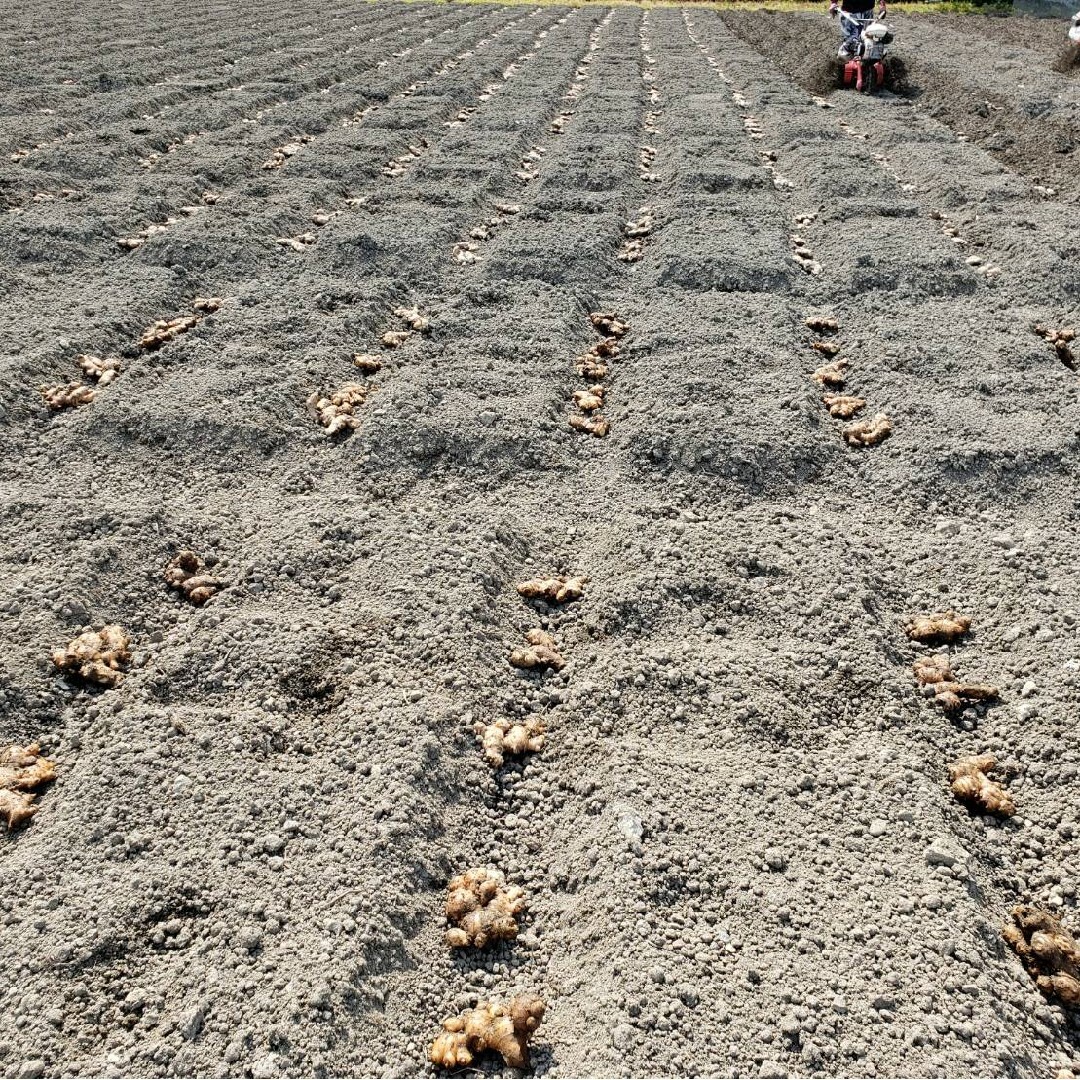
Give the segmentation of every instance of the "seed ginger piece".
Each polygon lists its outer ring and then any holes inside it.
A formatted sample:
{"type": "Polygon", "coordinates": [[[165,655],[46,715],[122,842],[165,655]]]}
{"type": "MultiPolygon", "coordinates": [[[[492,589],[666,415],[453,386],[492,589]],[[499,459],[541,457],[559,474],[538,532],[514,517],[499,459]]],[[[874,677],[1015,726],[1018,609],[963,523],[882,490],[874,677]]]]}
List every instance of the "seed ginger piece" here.
{"type": "Polygon", "coordinates": [[[32,818],[39,808],[34,805],[37,798],[36,789],[53,780],[56,774],[55,762],[40,756],[40,747],[36,742],[23,747],[12,745],[0,748],[0,820],[4,821],[10,831],[32,818]]]}
{"type": "Polygon", "coordinates": [[[63,385],[41,386],[39,390],[48,408],[54,411],[60,411],[67,408],[72,408],[93,402],[97,392],[95,388],[78,382],[73,382],[63,385]]]}
{"type": "Polygon", "coordinates": [[[181,592],[192,603],[198,606],[206,603],[221,587],[219,582],[213,577],[205,573],[204,563],[194,551],[186,550],[177,554],[165,567],[164,576],[169,586],[181,592]]]}
{"type": "Polygon", "coordinates": [[[905,627],[908,638],[926,644],[948,643],[956,640],[970,629],[971,618],[959,615],[950,610],[925,616],[915,616],[905,627]]]}
{"type": "Polygon", "coordinates": [[[866,406],[866,400],[859,397],[840,394],[825,394],[822,399],[831,416],[843,419],[850,419],[866,406]]]}
{"type": "Polygon", "coordinates": [[[844,386],[846,377],[843,373],[849,364],[847,359],[841,358],[817,368],[809,377],[822,388],[840,389],[844,386]]]}
{"type": "Polygon", "coordinates": [[[839,330],[839,326],[838,322],[835,318],[824,316],[812,316],[805,319],[805,326],[812,331],[819,334],[836,334],[839,330]]]}
{"type": "Polygon", "coordinates": [[[531,629],[526,634],[526,639],[529,644],[527,648],[512,651],[508,660],[512,666],[528,670],[549,668],[560,671],[566,662],[559,652],[553,637],[542,629],[531,629]]]}
{"type": "Polygon", "coordinates": [[[159,320],[153,323],[142,335],[138,341],[138,346],[147,351],[152,351],[195,327],[199,320],[195,315],[187,315],[168,320],[159,320]]]}
{"type": "Polygon", "coordinates": [[[66,649],[54,650],[52,658],[55,666],[63,672],[76,675],[86,681],[109,687],[117,686],[124,678],[123,667],[130,661],[129,641],[123,629],[116,625],[107,625],[99,631],[87,631],[71,641],[66,649]]]}
{"type": "Polygon", "coordinates": [[[521,596],[529,599],[541,598],[558,604],[580,599],[583,595],[588,579],[584,577],[572,577],[561,576],[557,577],[531,579],[517,585],[517,591],[521,596]]]}
{"type": "Polygon", "coordinates": [[[1070,343],[1074,341],[1077,333],[1071,328],[1053,329],[1042,324],[1035,324],[1034,329],[1037,334],[1045,339],[1053,346],[1058,357],[1067,367],[1076,370],[1078,362],[1070,347],[1070,343]]]}
{"type": "Polygon", "coordinates": [[[602,363],[592,354],[587,353],[578,358],[576,369],[578,375],[590,381],[600,381],[607,377],[609,370],[608,366],[602,363]]]}
{"type": "Polygon", "coordinates": [[[1046,997],[1072,1007],[1080,1006],[1080,948],[1073,936],[1061,923],[1058,917],[1044,910],[1032,906],[1020,905],[1011,910],[1011,922],[1003,928],[1003,938],[1016,952],[1041,993],[1046,997]]]}
{"type": "Polygon", "coordinates": [[[412,335],[412,331],[388,331],[381,336],[380,343],[384,348],[391,349],[398,348],[406,342],[412,335]]]}
{"type": "Polygon", "coordinates": [[[595,412],[587,416],[575,415],[569,416],[569,425],[575,429],[592,435],[598,438],[604,438],[609,432],[608,420],[595,412]]]}
{"type": "Polygon", "coordinates": [[[192,303],[192,307],[194,311],[207,314],[213,313],[221,309],[224,304],[224,300],[219,297],[196,297],[192,303]]]}
{"type": "Polygon", "coordinates": [[[418,333],[425,333],[430,329],[431,325],[430,321],[426,316],[422,314],[417,306],[414,306],[409,308],[401,307],[394,309],[394,315],[404,321],[410,326],[412,330],[418,333]]]}
{"type": "Polygon", "coordinates": [[[820,354],[830,358],[836,357],[840,351],[840,346],[835,342],[820,340],[811,343],[811,347],[820,354]]]}
{"type": "Polygon", "coordinates": [[[589,315],[590,321],[598,332],[606,336],[617,338],[624,336],[629,331],[629,325],[619,320],[615,313],[593,312],[589,315]]]}
{"type": "Polygon", "coordinates": [[[471,946],[483,949],[489,942],[515,939],[518,933],[516,917],[525,908],[524,893],[520,887],[506,886],[504,876],[499,871],[483,868],[475,868],[453,878],[449,884],[445,911],[447,920],[454,925],[445,934],[447,944],[454,948],[471,946]]]}
{"type": "Polygon", "coordinates": [[[873,419],[868,421],[858,421],[848,425],[842,429],[842,434],[845,440],[850,446],[867,447],[878,445],[891,435],[892,431],[891,423],[885,414],[880,413],[875,415],[873,419]]]}
{"type": "Polygon", "coordinates": [[[512,721],[508,719],[499,719],[489,723],[477,722],[474,726],[474,733],[480,740],[485,758],[495,769],[503,766],[506,754],[519,756],[525,753],[539,752],[543,748],[545,740],[543,722],[539,718],[531,717],[523,721],[512,721]]]}
{"type": "Polygon", "coordinates": [[[383,362],[379,356],[372,354],[354,354],[354,365],[366,374],[373,374],[379,371],[383,366],[383,362]]]}
{"type": "Polygon", "coordinates": [[[964,757],[949,766],[949,772],[952,792],[959,801],[984,812],[1006,816],[1014,815],[1016,808],[1013,797],[997,782],[986,775],[996,767],[996,758],[990,754],[985,755],[964,757]]]}
{"type": "Polygon", "coordinates": [[[113,381],[120,370],[121,364],[121,359],[117,357],[108,357],[102,358],[87,354],[82,354],[76,357],[76,364],[101,387],[113,381]]]}
{"type": "Polygon", "coordinates": [[[534,995],[518,995],[505,1004],[481,1002],[477,1007],[443,1021],[443,1031],[435,1038],[429,1053],[430,1062],[447,1070],[470,1065],[476,1056],[488,1050],[497,1052],[509,1068],[522,1069],[529,1067],[529,1040],[542,1021],[546,1008],[543,1000],[534,995]]]}
{"type": "Polygon", "coordinates": [[[605,388],[601,385],[587,389],[574,391],[572,396],[575,405],[584,412],[594,412],[603,406],[605,388]]]}
{"type": "Polygon", "coordinates": [[[643,242],[639,239],[631,239],[626,241],[617,253],[616,258],[621,261],[628,262],[637,262],[643,257],[644,251],[643,242]]]}
{"type": "Polygon", "coordinates": [[[356,408],[364,403],[370,393],[374,392],[376,388],[370,385],[348,384],[326,397],[316,392],[307,399],[307,407],[310,415],[326,429],[329,436],[344,430],[354,430],[359,426],[360,418],[355,412],[356,408]]]}

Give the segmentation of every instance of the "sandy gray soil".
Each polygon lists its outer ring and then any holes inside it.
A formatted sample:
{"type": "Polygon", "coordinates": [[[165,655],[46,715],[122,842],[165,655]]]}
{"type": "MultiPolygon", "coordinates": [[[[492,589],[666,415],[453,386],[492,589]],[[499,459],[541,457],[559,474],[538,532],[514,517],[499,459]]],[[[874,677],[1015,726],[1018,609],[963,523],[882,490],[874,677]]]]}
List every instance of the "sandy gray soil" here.
{"type": "Polygon", "coordinates": [[[126,7],[20,8],[0,31],[7,64],[0,87],[0,298],[7,316],[0,351],[0,744],[38,740],[59,769],[30,823],[0,837],[0,1068],[5,1076],[422,1076],[440,1019],[478,999],[536,990],[549,1004],[532,1053],[536,1075],[1072,1075],[1080,1072],[1076,1018],[1042,997],[999,933],[1014,903],[1046,904],[1076,930],[1080,779],[1077,537],[1080,382],[1030,326],[1080,320],[1080,215],[1074,151],[1080,84],[987,36],[970,46],[952,22],[895,19],[914,91],[814,102],[794,52],[836,48],[824,16],[797,16],[790,40],[761,13],[431,4],[235,4],[206,12],[151,0],[126,7]],[[529,911],[519,940],[486,953],[453,956],[442,940],[447,879],[486,863],[526,890],[529,911]],[[969,614],[974,630],[951,653],[960,675],[1000,686],[1001,702],[948,718],[915,688],[906,619],[944,607],[969,614]],[[853,391],[892,420],[893,437],[873,448],[848,447],[808,375],[819,363],[804,318],[835,314],[853,391]],[[570,429],[575,358],[598,339],[586,316],[612,310],[631,325],[608,380],[606,439],[570,429]],[[59,676],[50,652],[106,622],[127,628],[135,656],[122,684],[102,691],[59,676]],[[1007,766],[1019,813],[1005,821],[968,812],[949,794],[947,764],[986,750],[1007,766]],[[360,380],[353,354],[384,353],[356,431],[329,437],[304,410],[308,395],[360,380]],[[545,749],[494,771],[480,755],[473,721],[542,717],[545,749]],[[121,372],[90,405],[50,414],[37,387],[78,380],[80,353],[120,356],[121,372]],[[165,587],[162,566],[191,546],[226,587],[199,609],[165,587]],[[523,673],[506,662],[528,629],[551,629],[568,661],[559,673],[523,673]],[[552,572],[588,575],[585,598],[557,608],[519,598],[515,583],[552,572]],[[225,303],[156,352],[137,347],[145,328],[214,295],[225,303]],[[655,222],[637,262],[620,261],[624,224],[646,206],[655,222]],[[433,324],[392,351],[378,344],[414,303],[433,324]],[[798,235],[822,269],[810,275],[792,256],[798,235]]]}

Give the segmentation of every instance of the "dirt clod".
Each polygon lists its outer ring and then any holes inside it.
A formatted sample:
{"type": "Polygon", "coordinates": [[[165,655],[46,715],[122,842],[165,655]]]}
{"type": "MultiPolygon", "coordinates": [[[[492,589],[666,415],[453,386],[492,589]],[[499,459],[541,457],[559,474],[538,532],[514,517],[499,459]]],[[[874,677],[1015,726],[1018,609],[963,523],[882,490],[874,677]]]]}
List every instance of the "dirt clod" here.
{"type": "Polygon", "coordinates": [[[99,631],[87,631],[72,640],[66,648],[54,650],[52,658],[55,666],[65,674],[74,675],[86,681],[109,687],[117,686],[124,679],[124,669],[130,660],[129,641],[123,629],[116,625],[107,625],[99,631]]]}
{"type": "Polygon", "coordinates": [[[528,670],[536,669],[541,670],[549,668],[559,671],[565,664],[565,660],[559,652],[554,639],[548,632],[540,629],[530,629],[525,636],[529,647],[512,651],[508,659],[512,666],[528,670]]]}
{"type": "Polygon", "coordinates": [[[8,829],[14,829],[34,816],[38,808],[35,804],[37,797],[36,789],[56,778],[55,762],[40,756],[40,747],[36,742],[23,747],[11,745],[0,749],[0,820],[4,821],[8,829]]]}
{"type": "Polygon", "coordinates": [[[543,1019],[546,1004],[533,994],[513,997],[506,1005],[483,1002],[476,1007],[443,1021],[443,1031],[434,1039],[429,1056],[432,1063],[442,1068],[453,1069],[472,1064],[474,1057],[488,1050],[498,1053],[508,1067],[516,1069],[528,1068],[529,1062],[529,1041],[543,1019]]]}
{"type": "Polygon", "coordinates": [[[517,915],[521,913],[525,906],[523,889],[515,886],[507,886],[502,872],[485,868],[474,868],[452,879],[449,884],[445,918],[454,926],[446,932],[446,943],[454,948],[469,947],[483,948],[490,942],[515,939],[518,933],[517,915]]]}
{"type": "Polygon", "coordinates": [[[1063,926],[1059,918],[1049,912],[1033,906],[1019,905],[1011,911],[1011,920],[1003,929],[1004,940],[1014,949],[1043,996],[1071,1007],[1080,1007],[1080,948],[1072,934],[1063,926]]]}
{"type": "Polygon", "coordinates": [[[206,574],[203,562],[195,552],[186,549],[177,554],[167,565],[164,570],[164,575],[169,586],[179,591],[193,604],[200,606],[205,603],[221,588],[220,584],[213,576],[206,574]]]}
{"type": "Polygon", "coordinates": [[[519,722],[503,718],[487,723],[477,722],[474,726],[474,732],[480,740],[486,760],[495,768],[502,767],[506,755],[520,756],[525,753],[533,753],[541,751],[545,741],[543,721],[537,717],[530,717],[519,722]]]}
{"type": "Polygon", "coordinates": [[[1006,816],[1014,815],[1016,807],[1011,795],[996,781],[989,778],[988,773],[996,768],[996,759],[991,753],[978,756],[964,757],[949,766],[949,772],[952,792],[959,801],[984,812],[1006,816]]]}

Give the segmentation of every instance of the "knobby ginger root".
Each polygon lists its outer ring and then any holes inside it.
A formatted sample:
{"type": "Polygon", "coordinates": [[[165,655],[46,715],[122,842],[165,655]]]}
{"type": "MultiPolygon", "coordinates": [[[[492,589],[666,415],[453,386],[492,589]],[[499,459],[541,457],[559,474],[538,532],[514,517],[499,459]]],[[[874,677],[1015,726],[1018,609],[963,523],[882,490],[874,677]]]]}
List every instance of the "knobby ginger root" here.
{"type": "Polygon", "coordinates": [[[592,354],[587,353],[577,359],[576,370],[578,375],[591,381],[600,381],[607,377],[609,370],[608,366],[602,363],[592,354]]]}
{"type": "Polygon", "coordinates": [[[949,658],[941,653],[930,657],[920,657],[913,663],[913,671],[919,685],[933,687],[933,703],[948,713],[959,712],[968,705],[976,702],[997,700],[999,693],[998,688],[986,685],[970,684],[956,681],[949,658]]]}
{"type": "Polygon", "coordinates": [[[524,908],[524,894],[521,888],[506,886],[504,877],[500,872],[483,868],[474,868],[452,879],[449,884],[445,911],[447,920],[454,926],[445,935],[447,944],[454,948],[471,946],[483,949],[489,942],[515,939],[518,933],[516,917],[524,908]]]}
{"type": "Polygon", "coordinates": [[[1053,347],[1059,359],[1070,369],[1077,370],[1078,362],[1070,347],[1070,343],[1076,338],[1076,332],[1070,328],[1053,329],[1042,324],[1035,324],[1034,331],[1049,342],[1053,347]]]}
{"type": "Polygon", "coordinates": [[[581,577],[561,577],[531,579],[517,585],[517,593],[526,598],[540,598],[557,603],[563,603],[579,599],[583,596],[585,586],[588,579],[581,577]]]}
{"type": "Polygon", "coordinates": [[[635,262],[640,260],[643,256],[644,251],[642,241],[638,239],[635,239],[626,241],[616,256],[618,260],[626,262],[635,262]]]}
{"type": "Polygon", "coordinates": [[[572,396],[575,405],[584,412],[593,412],[603,406],[605,388],[601,385],[589,389],[574,391],[572,396]]]}
{"type": "Polygon", "coordinates": [[[849,363],[846,359],[842,358],[817,368],[809,377],[822,388],[838,389],[842,388],[846,382],[844,372],[849,363]]]}
{"type": "Polygon", "coordinates": [[[945,643],[954,641],[970,629],[971,618],[948,611],[924,616],[918,616],[912,619],[905,628],[908,636],[913,640],[926,644],[945,643]]]}
{"type": "Polygon", "coordinates": [[[554,638],[542,629],[531,629],[526,634],[526,639],[529,644],[527,648],[515,650],[510,654],[509,661],[512,666],[528,670],[552,668],[559,671],[565,664],[565,660],[558,651],[554,638]]]}
{"type": "Polygon", "coordinates": [[[164,570],[164,575],[169,586],[181,592],[191,603],[200,606],[220,590],[220,583],[214,578],[204,572],[205,568],[201,560],[195,552],[186,550],[177,554],[167,565],[164,570]]]}
{"type": "Polygon", "coordinates": [[[37,811],[38,807],[34,805],[37,797],[36,789],[56,778],[55,763],[38,755],[40,748],[36,742],[24,747],[12,745],[0,749],[0,820],[4,820],[9,830],[13,829],[31,818],[37,811]]]}
{"type": "Polygon", "coordinates": [[[367,396],[375,390],[373,386],[354,384],[347,384],[327,397],[315,392],[308,398],[307,407],[310,414],[332,435],[344,430],[355,430],[359,425],[360,419],[354,410],[366,401],[367,396]]]}
{"type": "Polygon", "coordinates": [[[539,718],[531,717],[522,721],[512,721],[508,719],[500,719],[489,723],[477,722],[474,726],[474,733],[480,740],[485,758],[495,769],[503,766],[506,754],[519,756],[527,752],[539,752],[544,746],[544,730],[543,723],[539,718]]]}
{"type": "Polygon", "coordinates": [[[598,438],[604,438],[609,432],[608,420],[596,413],[587,416],[573,415],[569,417],[569,423],[572,428],[592,435],[598,438]]]}
{"type": "Polygon", "coordinates": [[[811,346],[814,350],[825,356],[832,358],[836,356],[840,352],[840,347],[836,342],[822,341],[814,341],[811,346]]]}
{"type": "Polygon", "coordinates": [[[194,311],[209,314],[217,311],[224,305],[224,300],[219,297],[197,297],[193,300],[192,307],[194,311]]]}
{"type": "Polygon", "coordinates": [[[843,419],[850,419],[867,405],[866,400],[858,397],[839,394],[827,394],[823,396],[823,400],[831,416],[843,419]]]}
{"type": "Polygon", "coordinates": [[[608,337],[618,338],[624,336],[629,329],[628,324],[621,322],[614,313],[594,312],[589,315],[590,321],[599,333],[608,337]]]}
{"type": "Polygon", "coordinates": [[[366,374],[373,374],[381,370],[383,364],[381,358],[376,355],[370,354],[354,354],[354,365],[366,374]]]}
{"type": "Polygon", "coordinates": [[[1011,795],[998,783],[986,775],[996,767],[996,759],[990,753],[978,756],[964,757],[949,766],[949,772],[952,792],[959,801],[988,813],[1010,816],[1015,813],[1016,807],[1011,795]]]}
{"type": "Polygon", "coordinates": [[[153,323],[142,335],[138,341],[139,348],[149,351],[154,350],[171,340],[195,327],[199,320],[195,315],[187,315],[168,320],[159,320],[153,323]]]}
{"type": "Polygon", "coordinates": [[[638,219],[625,221],[623,229],[624,235],[628,238],[642,237],[651,234],[655,221],[650,207],[640,207],[638,219]]]}
{"type": "Polygon", "coordinates": [[[380,343],[384,348],[391,349],[399,348],[402,345],[411,337],[411,331],[388,331],[381,336],[380,343]]]}
{"type": "Polygon", "coordinates": [[[87,681],[110,687],[118,685],[125,677],[122,668],[130,660],[129,641],[124,631],[117,625],[107,625],[99,631],[87,631],[70,642],[66,649],[54,650],[52,658],[55,666],[63,672],[74,674],[87,681]]]}
{"type": "Polygon", "coordinates": [[[863,447],[875,446],[883,441],[891,435],[892,429],[891,423],[885,414],[879,412],[871,421],[859,421],[848,425],[842,429],[842,434],[845,440],[849,445],[863,447]]]}
{"type": "Polygon", "coordinates": [[[520,995],[513,998],[506,1004],[482,1002],[475,1008],[443,1021],[443,1031],[435,1038],[428,1057],[433,1064],[448,1069],[470,1065],[478,1054],[491,1050],[499,1054],[509,1068],[521,1069],[529,1067],[529,1040],[542,1021],[545,1011],[545,1003],[536,995],[520,995]]]}
{"type": "Polygon", "coordinates": [[[1080,1006],[1080,949],[1072,935],[1054,914],[1031,906],[1021,905],[1011,911],[1011,922],[1002,929],[1005,940],[1015,951],[1045,997],[1055,999],[1067,1006],[1080,1006]]]}
{"type": "Polygon", "coordinates": [[[121,368],[121,359],[117,357],[106,357],[102,358],[87,354],[82,354],[76,357],[76,363],[86,375],[96,381],[99,386],[105,386],[115,379],[121,368]]]}
{"type": "Polygon", "coordinates": [[[48,408],[55,411],[71,408],[90,403],[95,399],[97,391],[92,387],[81,383],[73,382],[65,385],[41,386],[39,390],[48,408]]]}
{"type": "Polygon", "coordinates": [[[426,333],[431,327],[430,321],[426,316],[422,314],[417,306],[410,307],[412,308],[400,307],[394,309],[394,315],[407,323],[413,331],[420,333],[426,333]]]}
{"type": "Polygon", "coordinates": [[[456,243],[452,250],[452,257],[455,262],[460,265],[468,265],[478,262],[479,258],[475,253],[479,247],[478,243],[472,241],[456,243]]]}
{"type": "Polygon", "coordinates": [[[839,326],[838,322],[835,318],[823,316],[810,316],[805,321],[805,326],[809,329],[820,334],[836,334],[839,330],[839,326]]]}

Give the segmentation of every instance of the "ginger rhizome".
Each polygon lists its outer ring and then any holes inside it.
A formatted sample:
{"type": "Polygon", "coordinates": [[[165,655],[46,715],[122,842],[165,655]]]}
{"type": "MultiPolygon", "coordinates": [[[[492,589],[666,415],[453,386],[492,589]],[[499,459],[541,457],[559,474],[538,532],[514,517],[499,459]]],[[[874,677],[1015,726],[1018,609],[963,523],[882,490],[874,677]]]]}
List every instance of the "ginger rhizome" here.
{"type": "Polygon", "coordinates": [[[589,316],[590,321],[599,333],[607,337],[619,338],[627,333],[629,326],[618,319],[615,313],[593,312],[589,316]]]}
{"type": "Polygon", "coordinates": [[[1034,328],[1035,332],[1051,344],[1062,363],[1073,370],[1077,370],[1078,362],[1070,347],[1071,342],[1076,339],[1076,332],[1070,328],[1053,329],[1041,324],[1036,324],[1034,328]]]}
{"type": "Polygon", "coordinates": [[[56,774],[54,762],[39,755],[40,747],[36,742],[24,747],[12,745],[0,749],[0,819],[11,829],[23,824],[37,812],[38,807],[34,804],[37,798],[36,789],[53,780],[56,774]]]}
{"type": "Polygon", "coordinates": [[[198,606],[203,604],[221,589],[220,583],[213,577],[205,573],[204,563],[194,551],[186,550],[177,554],[165,567],[164,575],[169,586],[180,592],[192,603],[198,606]]]}
{"type": "Polygon", "coordinates": [[[137,342],[140,348],[149,351],[159,348],[166,343],[194,328],[198,323],[198,317],[194,315],[187,315],[168,320],[159,320],[155,322],[143,333],[137,342]]]}
{"type": "Polygon", "coordinates": [[[404,321],[414,331],[418,333],[426,333],[431,327],[430,321],[415,305],[411,307],[399,307],[394,309],[394,315],[404,321]]]}
{"type": "Polygon", "coordinates": [[[563,603],[581,598],[588,578],[560,576],[556,577],[531,579],[517,585],[517,593],[526,598],[540,598],[556,603],[563,603]]]}
{"type": "Polygon", "coordinates": [[[380,344],[385,348],[390,349],[394,349],[398,348],[406,342],[412,335],[412,331],[388,331],[380,337],[380,344]]]}
{"type": "Polygon", "coordinates": [[[865,407],[867,403],[865,399],[859,397],[840,394],[824,394],[823,401],[832,417],[844,419],[850,419],[865,407]]]}
{"type": "Polygon", "coordinates": [[[88,377],[92,379],[100,386],[105,386],[115,379],[121,368],[121,359],[117,357],[99,357],[87,354],[82,354],[76,357],[76,363],[88,377]]]}
{"type": "Polygon", "coordinates": [[[949,766],[950,785],[953,794],[958,800],[975,809],[1003,816],[1012,816],[1017,808],[1011,796],[1000,783],[986,775],[995,769],[997,762],[992,754],[964,757],[949,766]]]}
{"type": "Polygon", "coordinates": [[[995,686],[965,683],[956,680],[948,657],[943,654],[928,657],[920,657],[913,663],[913,672],[920,686],[930,686],[933,692],[932,702],[948,713],[955,713],[976,702],[997,700],[1000,691],[995,686]]]}
{"type": "Polygon", "coordinates": [[[519,756],[525,753],[539,752],[544,746],[544,727],[541,719],[534,717],[519,721],[514,721],[503,718],[488,723],[478,722],[474,725],[474,734],[480,739],[485,759],[495,768],[501,768],[507,755],[519,756]]]}
{"type": "Polygon", "coordinates": [[[373,374],[378,372],[383,366],[383,362],[379,356],[372,354],[354,354],[354,364],[359,370],[365,374],[373,374]]]}
{"type": "Polygon", "coordinates": [[[130,659],[129,641],[124,631],[117,625],[107,625],[99,631],[88,631],[73,639],[65,649],[54,650],[52,659],[56,667],[66,673],[76,675],[86,681],[109,687],[119,684],[124,677],[123,669],[130,659]]]}
{"type": "Polygon", "coordinates": [[[551,668],[558,671],[565,665],[565,660],[558,651],[554,638],[542,629],[531,629],[525,635],[529,647],[512,651],[508,660],[513,666],[525,669],[541,669],[551,668]]]}
{"type": "Polygon", "coordinates": [[[1065,1006],[1080,1007],[1080,950],[1074,937],[1061,923],[1057,916],[1032,906],[1022,905],[1014,908],[1011,913],[1011,922],[1004,927],[1003,936],[1020,958],[1041,993],[1049,999],[1055,999],[1065,1006]]]}
{"type": "Polygon", "coordinates": [[[826,341],[814,341],[811,346],[818,353],[831,359],[837,356],[840,351],[840,346],[834,342],[826,341]]]}
{"type": "Polygon", "coordinates": [[[56,411],[75,407],[93,402],[97,393],[96,388],[77,382],[73,382],[65,385],[43,386],[39,388],[42,396],[49,409],[56,411]]]}
{"type": "Polygon", "coordinates": [[[839,326],[838,322],[835,318],[824,316],[812,316],[805,319],[804,323],[807,328],[818,334],[836,334],[839,330],[839,326]]]}
{"type": "Polygon", "coordinates": [[[860,447],[868,447],[877,445],[890,436],[892,432],[891,422],[886,414],[878,413],[870,421],[857,421],[842,428],[842,434],[846,442],[850,445],[860,447]]]}
{"type": "Polygon", "coordinates": [[[905,629],[910,639],[926,644],[936,644],[952,642],[963,635],[971,628],[971,618],[959,615],[950,610],[925,616],[917,616],[910,620],[905,629]]]}
{"type": "Polygon", "coordinates": [[[605,437],[610,429],[608,421],[597,413],[586,416],[575,415],[569,416],[569,425],[573,428],[599,438],[605,437]]]}
{"type": "Polygon", "coordinates": [[[525,907],[523,890],[514,886],[507,886],[503,875],[499,871],[483,868],[474,868],[452,879],[449,884],[445,911],[447,920],[454,925],[445,933],[447,944],[454,948],[470,946],[483,949],[489,942],[515,939],[518,933],[517,916],[525,907]]]}
{"type": "Polygon", "coordinates": [[[475,1008],[443,1021],[443,1031],[435,1038],[428,1057],[433,1064],[448,1070],[470,1065],[476,1056],[488,1050],[498,1053],[509,1068],[521,1069],[529,1067],[529,1040],[542,1021],[545,1011],[545,1003],[536,995],[518,995],[505,1004],[482,1002],[475,1008]]]}
{"type": "Polygon", "coordinates": [[[360,419],[356,412],[357,408],[365,402],[369,394],[375,391],[375,386],[347,384],[340,389],[326,396],[314,392],[308,399],[307,407],[310,414],[332,435],[344,430],[355,430],[359,425],[360,419]]]}
{"type": "Polygon", "coordinates": [[[841,358],[820,367],[811,374],[810,378],[821,387],[831,389],[842,389],[846,380],[844,372],[849,363],[846,359],[841,358]]]}

